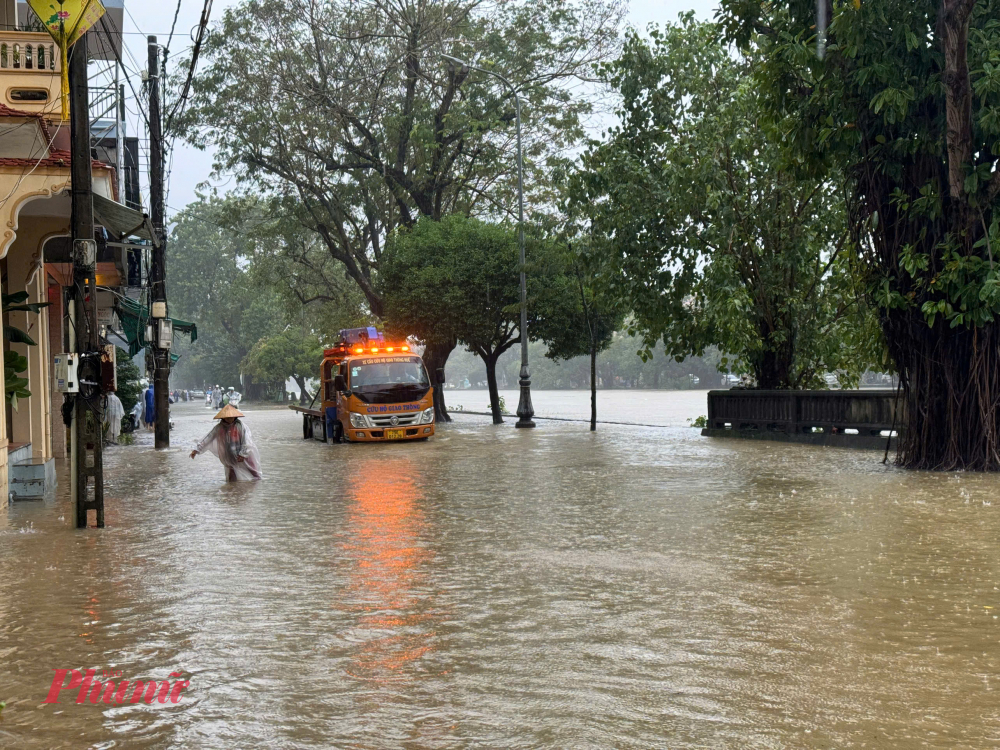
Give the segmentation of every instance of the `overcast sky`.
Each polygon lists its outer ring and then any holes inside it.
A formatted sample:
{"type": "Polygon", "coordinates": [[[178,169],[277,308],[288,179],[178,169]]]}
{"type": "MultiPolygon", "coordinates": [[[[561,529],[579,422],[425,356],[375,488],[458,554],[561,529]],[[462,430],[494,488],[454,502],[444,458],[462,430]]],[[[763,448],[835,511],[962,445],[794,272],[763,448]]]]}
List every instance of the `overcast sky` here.
{"type": "MultiPolygon", "coordinates": [[[[127,12],[124,24],[125,42],[131,54],[124,55],[124,64],[135,72],[145,69],[147,57],[146,35],[155,34],[162,45],[167,41],[176,6],[173,0],[149,1],[125,0],[127,12]]],[[[209,179],[212,159],[210,155],[183,144],[177,144],[172,165],[168,198],[168,217],[194,200],[197,185],[209,179]]],[[[711,17],[716,4],[715,0],[631,0],[630,23],[641,29],[651,22],[659,23],[674,20],[681,11],[694,10],[698,16],[707,20],[711,17]]],[[[174,39],[170,46],[170,53],[175,63],[184,58],[184,49],[191,46],[191,33],[198,22],[203,0],[181,0],[181,8],[174,39]]],[[[212,14],[217,19],[227,7],[237,4],[238,0],[214,0],[212,14]]],[[[138,76],[133,76],[133,83],[138,91],[138,76]]]]}

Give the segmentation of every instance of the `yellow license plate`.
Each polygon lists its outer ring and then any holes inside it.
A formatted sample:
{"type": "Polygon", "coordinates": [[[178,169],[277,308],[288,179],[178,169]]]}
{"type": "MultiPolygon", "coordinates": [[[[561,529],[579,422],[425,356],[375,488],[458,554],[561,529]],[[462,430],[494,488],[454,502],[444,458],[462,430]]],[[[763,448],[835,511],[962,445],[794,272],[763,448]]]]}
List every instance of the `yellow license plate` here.
{"type": "Polygon", "coordinates": [[[384,432],[385,439],[390,440],[394,440],[403,439],[405,436],[405,429],[386,429],[384,432]]]}

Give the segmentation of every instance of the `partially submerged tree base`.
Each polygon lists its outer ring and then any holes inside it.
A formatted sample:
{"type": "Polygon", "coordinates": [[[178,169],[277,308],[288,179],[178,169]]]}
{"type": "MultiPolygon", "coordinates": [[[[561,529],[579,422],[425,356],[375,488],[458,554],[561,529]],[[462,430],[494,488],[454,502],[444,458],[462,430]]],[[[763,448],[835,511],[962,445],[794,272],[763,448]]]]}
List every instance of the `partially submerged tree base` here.
{"type": "Polygon", "coordinates": [[[435,421],[440,422],[451,422],[452,420],[448,413],[443,389],[444,381],[439,382],[439,372],[443,374],[447,360],[457,344],[454,340],[449,342],[435,343],[430,343],[426,346],[422,357],[434,387],[433,398],[435,413],[435,421]]]}
{"type": "Polygon", "coordinates": [[[905,468],[941,471],[963,470],[974,471],[1000,471],[1000,335],[996,323],[973,329],[951,328],[942,320],[930,329],[919,313],[913,317],[907,331],[896,330],[893,341],[909,343],[904,347],[894,347],[902,384],[905,422],[898,444],[897,463],[905,468]]]}

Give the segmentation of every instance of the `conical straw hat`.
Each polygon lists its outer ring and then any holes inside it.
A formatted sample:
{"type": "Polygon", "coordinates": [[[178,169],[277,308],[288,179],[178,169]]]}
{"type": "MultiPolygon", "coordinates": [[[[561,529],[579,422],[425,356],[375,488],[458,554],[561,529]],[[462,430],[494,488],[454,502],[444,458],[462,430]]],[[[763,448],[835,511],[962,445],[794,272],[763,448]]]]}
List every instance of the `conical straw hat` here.
{"type": "Polygon", "coordinates": [[[220,410],[212,419],[220,419],[233,417],[234,418],[242,417],[245,415],[242,413],[231,404],[228,404],[220,410]]]}

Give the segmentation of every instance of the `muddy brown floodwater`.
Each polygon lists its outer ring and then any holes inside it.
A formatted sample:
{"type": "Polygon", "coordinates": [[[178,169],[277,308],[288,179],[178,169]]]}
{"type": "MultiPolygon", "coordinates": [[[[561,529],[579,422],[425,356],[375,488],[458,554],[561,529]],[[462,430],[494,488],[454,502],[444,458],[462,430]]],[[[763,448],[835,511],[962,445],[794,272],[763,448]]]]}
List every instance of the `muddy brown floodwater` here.
{"type": "MultiPolygon", "coordinates": [[[[542,422],[535,432],[490,426],[483,417],[461,416],[425,444],[331,446],[300,440],[300,421],[287,410],[246,409],[262,453],[264,482],[224,486],[222,468],[211,455],[191,462],[186,452],[210,426],[209,409],[182,403],[174,408],[173,451],[157,453],[148,445],[110,449],[106,461],[108,529],[75,531],[65,488],[49,502],[18,502],[0,516],[0,736],[0,746],[16,748],[651,748],[982,748],[1000,745],[1000,479],[992,476],[916,474],[881,466],[879,453],[703,438],[687,427],[602,426],[595,436],[578,423],[542,422]],[[44,703],[57,668],[121,672],[112,679],[168,680],[176,672],[191,683],[178,704],[77,705],[75,689],[44,703]]],[[[644,418],[703,404],[691,394],[658,394],[634,410],[644,418]]]]}

